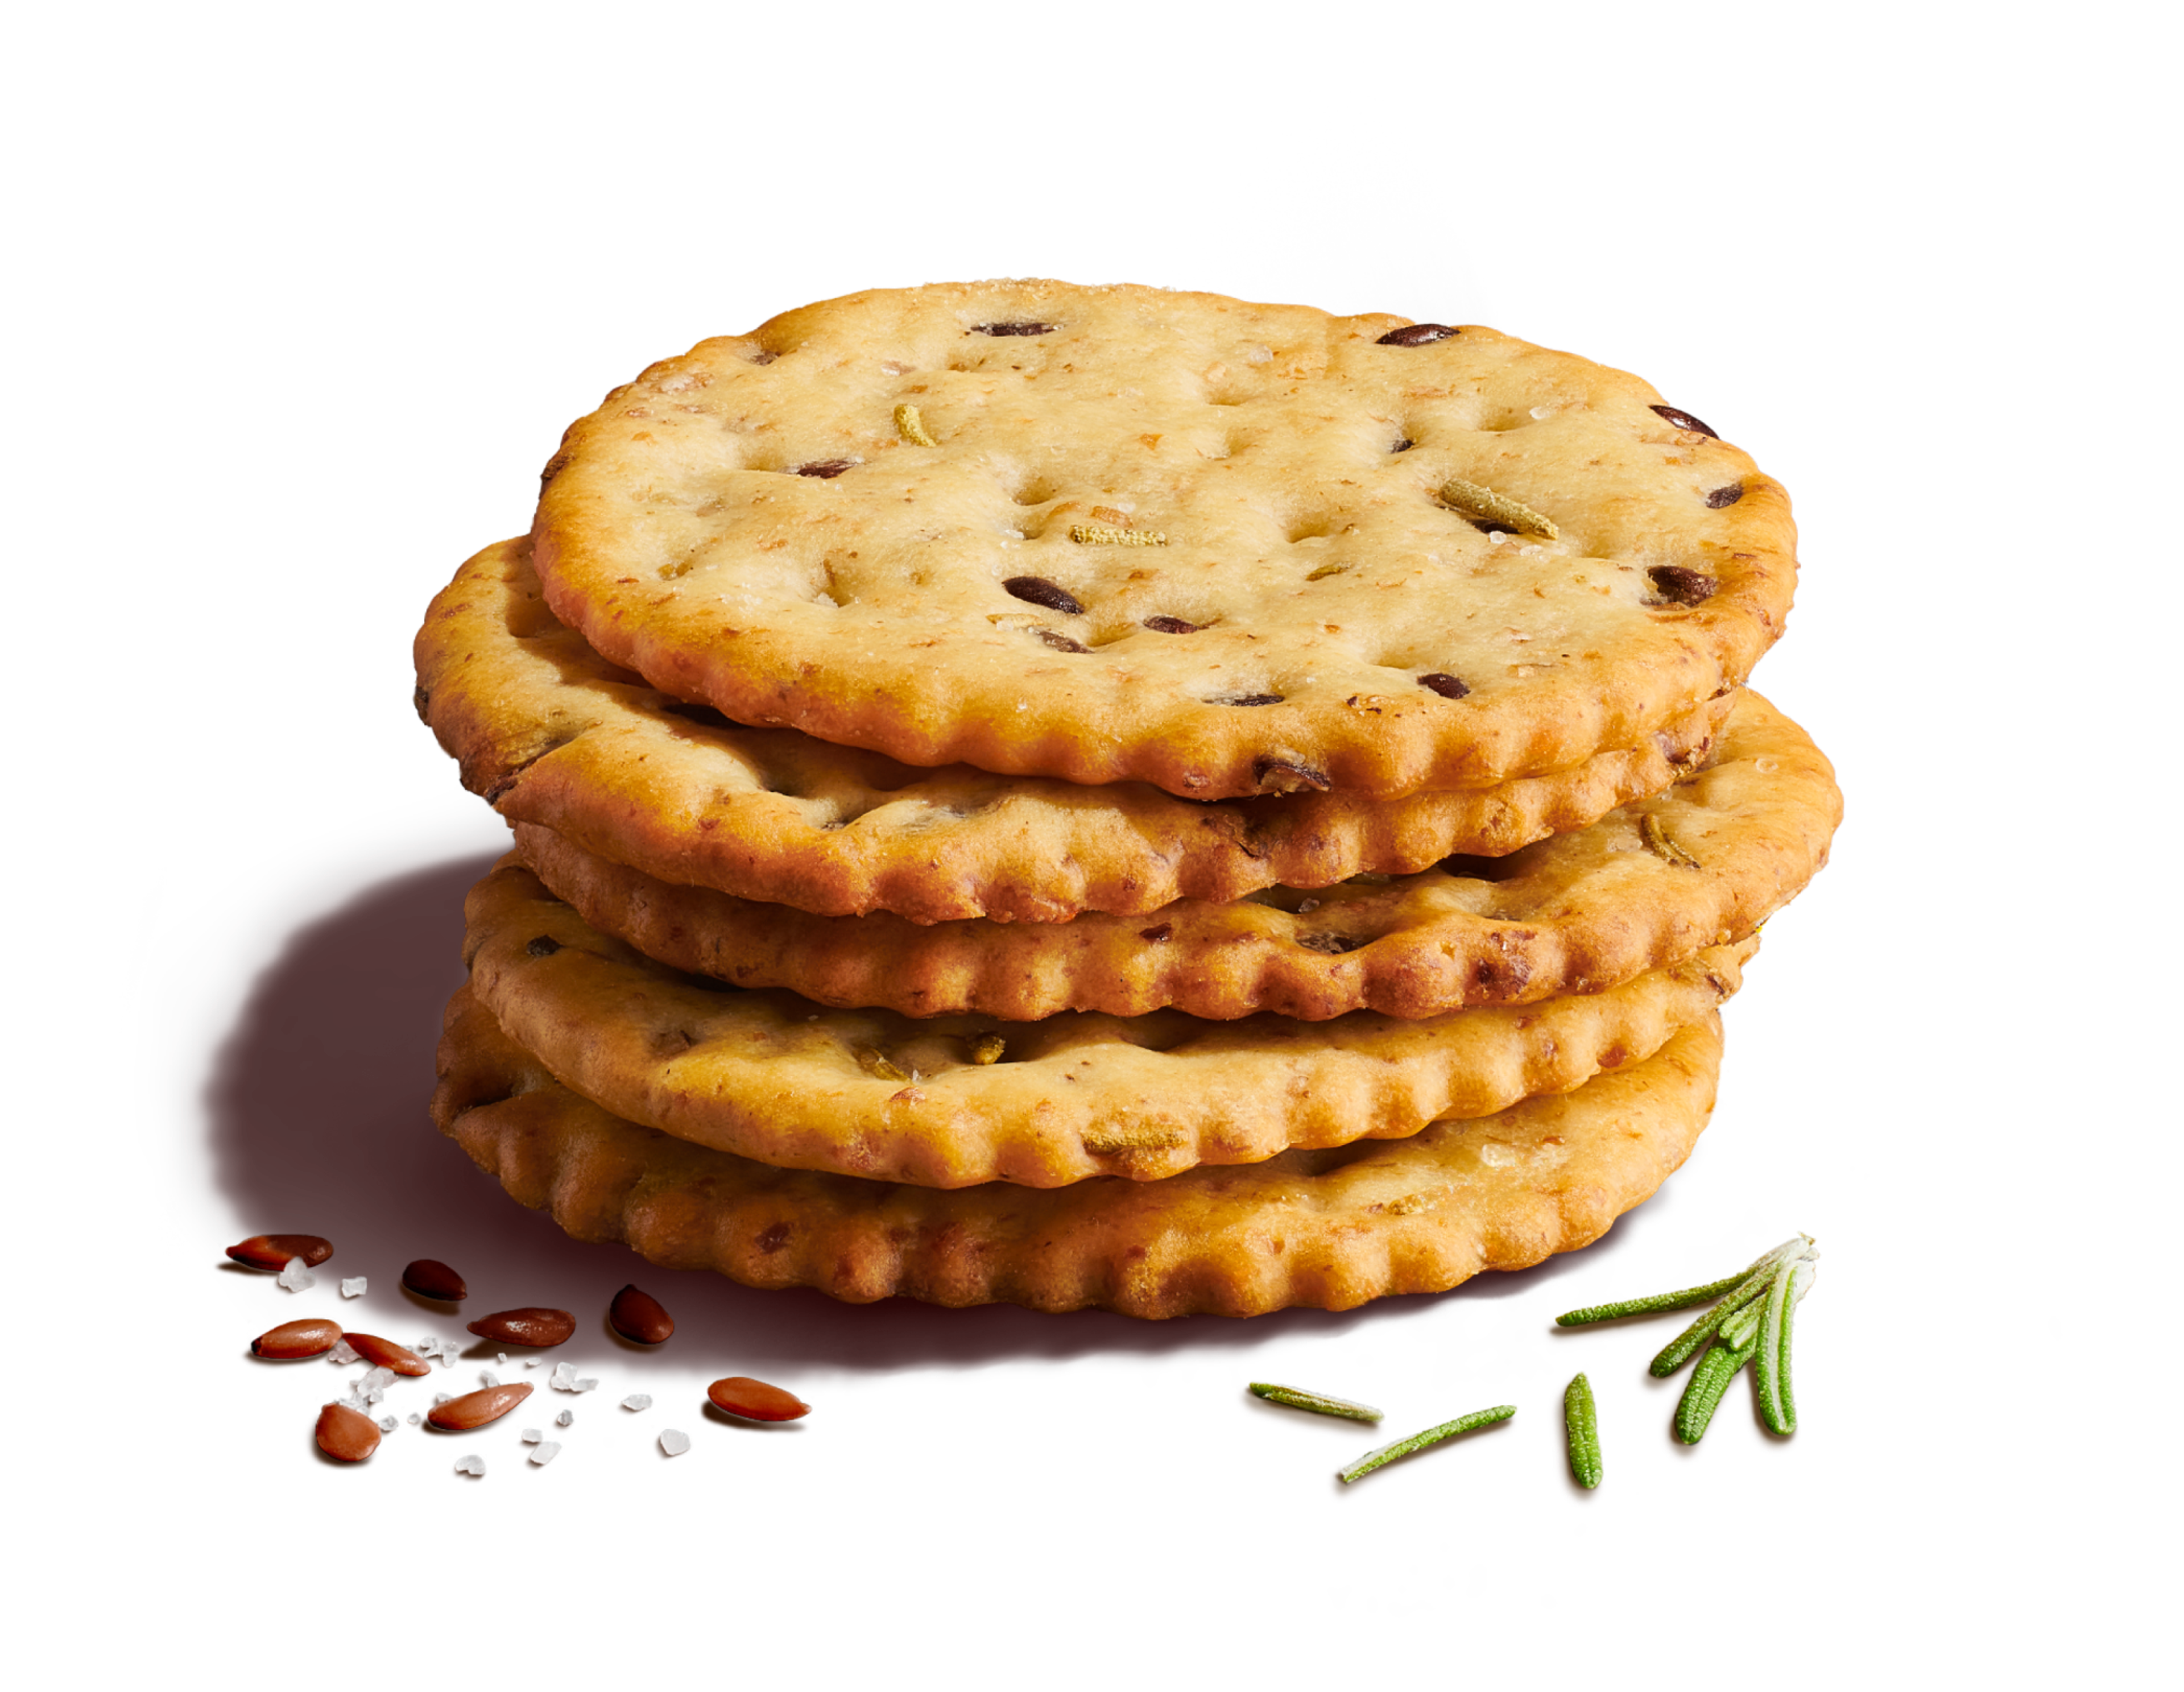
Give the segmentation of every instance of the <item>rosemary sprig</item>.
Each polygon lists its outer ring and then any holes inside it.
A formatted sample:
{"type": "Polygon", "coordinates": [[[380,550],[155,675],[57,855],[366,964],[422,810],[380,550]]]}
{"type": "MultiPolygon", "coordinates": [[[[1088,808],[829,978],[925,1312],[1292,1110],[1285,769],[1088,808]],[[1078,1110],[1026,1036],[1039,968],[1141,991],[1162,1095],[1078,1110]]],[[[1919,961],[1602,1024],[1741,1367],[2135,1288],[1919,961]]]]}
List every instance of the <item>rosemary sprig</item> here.
{"type": "MultiPolygon", "coordinates": [[[[1752,1364],[1755,1399],[1763,1421],[1777,1435],[1794,1433],[1797,1419],[1791,1385],[1791,1340],[1794,1305],[1806,1295],[1815,1276],[1817,1253],[1810,1237],[1801,1233],[1767,1253],[1736,1275],[1680,1292],[1575,1310],[1557,1317],[1557,1326],[1574,1327],[1626,1316],[1652,1315],[1716,1301],[1652,1360],[1650,1373],[1665,1378],[1696,1355],[1704,1353],[1679,1405],[1674,1423],[1677,1438],[1690,1444],[1702,1438],[1731,1380],[1748,1363],[1752,1364]]],[[[1577,1460],[1574,1442],[1571,1451],[1574,1472],[1577,1460]]]]}

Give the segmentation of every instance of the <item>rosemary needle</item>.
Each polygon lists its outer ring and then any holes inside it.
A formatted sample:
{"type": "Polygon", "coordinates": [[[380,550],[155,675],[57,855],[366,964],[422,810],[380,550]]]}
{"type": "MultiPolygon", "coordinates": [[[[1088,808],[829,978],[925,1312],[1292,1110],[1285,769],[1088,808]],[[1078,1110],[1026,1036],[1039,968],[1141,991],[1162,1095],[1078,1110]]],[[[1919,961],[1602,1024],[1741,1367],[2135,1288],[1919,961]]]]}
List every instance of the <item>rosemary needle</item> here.
{"type": "Polygon", "coordinates": [[[1763,1422],[1773,1433],[1786,1435],[1794,1431],[1794,1406],[1787,1400],[1787,1329],[1798,1265],[1796,1261],[1785,1261],[1779,1266],[1766,1295],[1753,1364],[1754,1395],[1763,1422]]]}
{"type": "Polygon", "coordinates": [[[1697,1443],[1702,1437],[1730,1383],[1750,1359],[1757,1344],[1756,1337],[1749,1344],[1733,1350],[1719,1341],[1710,1348],[1700,1363],[1679,1405],[1674,1429],[1679,1440],[1687,1444],[1697,1443]]]}
{"type": "Polygon", "coordinates": [[[1690,1326],[1655,1357],[1649,1366],[1651,1374],[1662,1378],[1674,1373],[1751,1300],[1759,1296],[1772,1279],[1773,1266],[1770,1262],[1755,1273],[1747,1275],[1719,1304],[1690,1326]]]}
{"type": "Polygon", "coordinates": [[[1374,1445],[1365,1455],[1352,1459],[1334,1472],[1346,1485],[1411,1454],[1502,1422],[1514,1422],[1517,1408],[1512,1404],[1491,1404],[1484,1411],[1466,1411],[1461,1415],[1390,1441],[1385,1445],[1374,1445]]]}
{"type": "Polygon", "coordinates": [[[1584,1308],[1563,1313],[1556,1318],[1557,1327],[1571,1327],[1630,1316],[1658,1314],[1682,1310],[1717,1298],[1741,1284],[1751,1272],[1747,1268],[1714,1283],[1666,1294],[1584,1308]]]}
{"type": "Polygon", "coordinates": [[[1254,1382],[1249,1384],[1249,1392],[1261,1399],[1292,1408],[1370,1423],[1379,1422],[1384,1413],[1376,1407],[1274,1383],[1254,1382]]]}
{"type": "Polygon", "coordinates": [[[1565,1391],[1564,1411],[1569,1464],[1572,1475],[1580,1487],[1590,1489],[1598,1487],[1603,1473],[1595,1400],[1585,1375],[1580,1372],[1573,1378],[1565,1391]]]}

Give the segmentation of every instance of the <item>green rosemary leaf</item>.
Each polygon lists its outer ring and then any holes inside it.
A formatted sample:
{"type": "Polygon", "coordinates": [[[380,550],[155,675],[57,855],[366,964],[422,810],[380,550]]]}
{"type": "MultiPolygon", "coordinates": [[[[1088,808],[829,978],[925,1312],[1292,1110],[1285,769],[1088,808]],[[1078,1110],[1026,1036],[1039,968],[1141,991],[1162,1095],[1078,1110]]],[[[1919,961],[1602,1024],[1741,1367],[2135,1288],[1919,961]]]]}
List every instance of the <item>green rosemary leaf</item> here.
{"type": "Polygon", "coordinates": [[[1795,1281],[1803,1260],[1785,1260],[1779,1266],[1763,1303],[1763,1317],[1752,1366],[1755,1397],[1764,1424],[1780,1436],[1794,1432],[1794,1408],[1786,1402],[1786,1339],[1795,1281]]]}
{"type": "MultiPolygon", "coordinates": [[[[1719,1342],[1736,1350],[1747,1350],[1756,1344],[1765,1314],[1769,1294],[1763,1291],[1737,1309],[1722,1322],[1718,1336],[1719,1342]]],[[[1782,1266],[1778,1266],[1769,1282],[1769,1288],[1781,1276],[1782,1266]]]]}
{"type": "Polygon", "coordinates": [[[1611,1304],[1585,1307],[1560,1315],[1555,1319],[1558,1327],[1571,1327],[1630,1316],[1664,1313],[1685,1309],[1712,1300],[1741,1283],[1751,1272],[1741,1270],[1725,1278],[1698,1287],[1611,1304]]]}
{"type": "Polygon", "coordinates": [[[1514,1422],[1517,1408],[1512,1404],[1491,1404],[1484,1411],[1468,1411],[1415,1433],[1374,1447],[1336,1470],[1346,1485],[1404,1456],[1494,1425],[1497,1422],[1514,1422]]]}
{"type": "Polygon", "coordinates": [[[1250,1383],[1249,1392],[1265,1400],[1293,1408],[1367,1422],[1378,1422],[1384,1414],[1379,1409],[1348,1400],[1269,1383],[1250,1383]]]}
{"type": "Polygon", "coordinates": [[[1565,1391],[1564,1411],[1569,1465],[1573,1477],[1580,1487],[1589,1489],[1597,1488],[1602,1477],[1602,1462],[1598,1433],[1596,1401],[1585,1375],[1580,1372],[1573,1378],[1565,1391]]]}
{"type": "Polygon", "coordinates": [[[1750,1359],[1756,1346],[1756,1339],[1753,1344],[1734,1350],[1717,1342],[1702,1360],[1679,1405],[1674,1422],[1675,1436],[1684,1444],[1696,1444],[1703,1436],[1730,1383],[1750,1359]]]}

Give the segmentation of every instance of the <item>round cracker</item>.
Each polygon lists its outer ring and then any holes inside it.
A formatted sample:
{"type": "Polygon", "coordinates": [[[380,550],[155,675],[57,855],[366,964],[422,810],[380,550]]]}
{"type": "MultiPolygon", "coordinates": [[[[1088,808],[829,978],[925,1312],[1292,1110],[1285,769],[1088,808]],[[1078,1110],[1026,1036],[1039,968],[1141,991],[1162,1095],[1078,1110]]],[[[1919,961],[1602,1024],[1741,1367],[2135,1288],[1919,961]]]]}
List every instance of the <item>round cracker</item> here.
{"type": "Polygon", "coordinates": [[[547,598],[604,657],[741,722],[786,726],[926,767],[952,763],[1094,784],[1141,780],[1193,799],[1334,788],[1384,799],[1559,770],[1640,738],[1739,683],[1784,626],[1794,585],[1794,527],[1783,488],[1635,377],[1474,326],[1422,346],[1384,342],[1401,321],[1137,287],[1000,281],[865,292],[805,308],[655,365],[571,427],[547,470],[532,534],[547,598]]]}
{"type": "Polygon", "coordinates": [[[1369,1010],[1405,1018],[1429,1017],[1469,1005],[1528,1004],[1613,986],[1707,946],[1741,939],[1801,889],[1824,862],[1841,804],[1828,761],[1794,723],[1748,689],[1740,693],[1707,765],[1663,793],[1500,860],[1455,860],[1406,878],[1372,878],[1306,896],[1284,889],[1228,904],[1186,899],[1143,917],[1087,913],[1066,924],[1006,925],[978,919],[923,927],[884,914],[832,919],[660,881],[588,852],[539,826],[518,826],[517,850],[548,887],[599,927],[660,961],[745,987],[783,988],[829,1006],[889,1008],[916,1016],[969,1012],[1028,1022],[1068,1010],[1133,1016],[1169,1007],[1205,1018],[1231,1019],[1265,1011],[1313,1021],[1369,1010]]]}
{"type": "Polygon", "coordinates": [[[465,987],[449,1005],[432,1113],[437,1124],[513,1196],[585,1241],[620,1241],[662,1266],[715,1270],[755,1288],[812,1287],[850,1303],[900,1295],[951,1307],[1006,1302],[1052,1312],[1096,1306],[1147,1319],[1206,1312],[1244,1317],[1294,1305],[1344,1310],[1387,1294],[1446,1291],[1484,1270],[1518,1270],[1594,1241],[1684,1162],[1712,1110],[1721,1046],[1719,1017],[1709,1012],[1649,1057],[1561,1095],[1529,1099],[1487,1118],[1437,1122],[1411,1138],[1334,1150],[1292,1151],[1250,1167],[1197,1170],[1154,1183],[1093,1179],[1046,1193],[997,1185],[949,1192],[772,1166],[697,1146],[618,1118],[569,1090],[506,1036],[465,987]]]}
{"type": "Polygon", "coordinates": [[[1410,1135],[1435,1118],[1488,1115],[1530,1094],[1565,1090],[1648,1053],[1736,991],[1754,942],[1710,949],[1601,993],[1407,1021],[1368,1012],[1311,1024],[1271,1015],[1214,1022],[1167,1010],[1128,1019],[1074,1012],[1026,1023],[961,1016],[912,1019],[886,1010],[825,1009],[788,992],[742,990],[681,975],[592,927],[511,858],[482,881],[466,899],[468,962],[477,995],[510,1035],[571,1088],[621,1116],[692,1142],[772,1163],[948,1188],[996,1180],[1044,1188],[1105,1174],[1158,1180],[1197,1165],[1256,1162],[1290,1149],[1410,1135]]]}
{"type": "Polygon", "coordinates": [[[1601,752],[1572,769],[1474,791],[1423,793],[1380,804],[1340,792],[1195,803],[1139,782],[1089,790],[1066,782],[994,775],[960,765],[928,771],[786,729],[749,729],[663,693],[600,657],[546,607],[523,540],[483,548],[435,598],[415,642],[418,708],[471,788],[510,820],[549,827],[590,851],[661,879],[831,916],[886,910],[921,923],[973,917],[1055,922],[1088,910],[1140,915],[1184,897],[1224,902],[1267,887],[1318,888],[1362,872],[1415,872],[1452,854],[1499,856],[1547,835],[1583,827],[1619,804],[1659,789],[1702,760],[1730,701],[1713,700],[1625,749],[1601,752]]]}

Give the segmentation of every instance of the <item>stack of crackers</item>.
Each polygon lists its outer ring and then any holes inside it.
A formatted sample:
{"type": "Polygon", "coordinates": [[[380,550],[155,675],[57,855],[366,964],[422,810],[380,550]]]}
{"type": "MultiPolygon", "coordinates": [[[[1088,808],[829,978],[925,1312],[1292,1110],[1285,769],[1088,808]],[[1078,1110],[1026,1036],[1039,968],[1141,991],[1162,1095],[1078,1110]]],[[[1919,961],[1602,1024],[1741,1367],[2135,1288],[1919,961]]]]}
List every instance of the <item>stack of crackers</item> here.
{"type": "Polygon", "coordinates": [[[482,1168],[572,1233],[761,1287],[813,1286],[840,1298],[1240,1315],[1435,1290],[1591,1242],[1682,1163],[1708,1116],[1721,1050],[1719,1005],[1738,988],[1762,924],[1821,867],[1841,808],[1829,764],[1800,728],[1742,684],[1789,612],[1796,564],[1787,497],[1751,459],[1635,377],[1490,331],[1145,288],[1001,282],[868,292],[808,307],[652,367],[570,429],[548,466],[531,535],[481,551],[434,601],[415,646],[420,714],[514,832],[513,850],[469,896],[466,983],[448,1008],[435,1117],[482,1168]]]}

